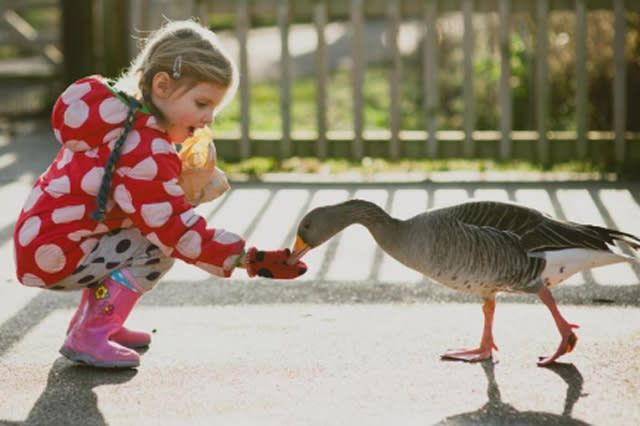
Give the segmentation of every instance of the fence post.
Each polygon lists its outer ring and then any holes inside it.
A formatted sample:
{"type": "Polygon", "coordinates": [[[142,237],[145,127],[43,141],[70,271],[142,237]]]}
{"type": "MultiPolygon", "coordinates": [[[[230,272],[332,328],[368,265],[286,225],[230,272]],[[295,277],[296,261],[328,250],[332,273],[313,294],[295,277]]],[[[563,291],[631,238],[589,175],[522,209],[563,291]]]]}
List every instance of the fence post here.
{"type": "Polygon", "coordinates": [[[363,47],[363,19],[362,0],[352,0],[350,14],[352,30],[352,68],[353,112],[354,138],[352,144],[352,156],[354,160],[360,160],[363,156],[363,95],[362,91],[363,79],[363,64],[364,60],[363,47]]]}
{"type": "Polygon", "coordinates": [[[82,77],[98,72],[95,68],[93,26],[93,10],[91,1],[81,0],[66,0],[60,2],[62,15],[61,23],[62,49],[64,58],[63,67],[63,74],[64,84],[67,85],[82,77]]]}
{"type": "Polygon", "coordinates": [[[398,0],[390,0],[388,7],[388,15],[389,21],[387,42],[391,60],[391,69],[389,85],[390,87],[390,109],[389,113],[390,119],[390,126],[389,157],[393,160],[398,160],[400,151],[399,146],[399,133],[401,125],[401,116],[400,112],[401,106],[401,92],[400,88],[401,70],[401,57],[398,45],[398,37],[401,19],[398,0]]]}
{"type": "Polygon", "coordinates": [[[626,67],[624,55],[625,45],[624,0],[614,0],[613,6],[614,10],[614,26],[615,30],[614,41],[614,78],[613,87],[615,146],[615,159],[618,166],[621,167],[625,161],[626,147],[625,139],[626,121],[626,67]]]}
{"type": "Polygon", "coordinates": [[[100,71],[106,76],[112,77],[116,77],[124,68],[128,66],[130,61],[129,46],[129,40],[131,36],[131,31],[129,7],[129,2],[122,0],[103,0],[103,7],[102,11],[103,15],[104,41],[104,69],[100,71]]]}
{"type": "Polygon", "coordinates": [[[251,156],[250,131],[250,80],[247,45],[249,25],[249,17],[247,7],[247,0],[239,0],[236,7],[237,33],[239,48],[239,69],[240,79],[239,83],[240,105],[240,124],[241,128],[240,155],[240,159],[246,159],[251,156]]]}
{"type": "Polygon", "coordinates": [[[537,7],[536,26],[536,92],[537,96],[536,109],[536,116],[538,136],[538,160],[545,166],[549,166],[549,146],[547,137],[548,115],[548,63],[548,0],[538,0],[536,3],[537,7]]]}
{"type": "Polygon", "coordinates": [[[511,17],[509,4],[509,0],[500,0],[499,7],[499,28],[501,67],[499,89],[499,102],[501,142],[500,145],[500,159],[505,160],[511,158],[512,152],[511,140],[512,120],[512,98],[510,84],[511,77],[510,52],[510,45],[511,17]]]}
{"type": "Polygon", "coordinates": [[[425,113],[425,121],[428,138],[426,152],[429,158],[435,158],[438,152],[438,143],[436,135],[437,125],[438,90],[437,80],[438,60],[438,51],[436,21],[437,17],[437,0],[426,0],[424,12],[424,23],[423,27],[426,28],[426,37],[423,44],[424,81],[423,88],[423,106],[425,113]]]}
{"type": "Polygon", "coordinates": [[[463,10],[464,32],[463,43],[464,59],[463,63],[464,73],[463,93],[464,103],[464,114],[463,118],[464,124],[464,156],[468,158],[474,156],[474,149],[473,132],[475,125],[474,105],[473,64],[473,0],[463,0],[463,10]]]}
{"type": "Polygon", "coordinates": [[[192,3],[192,15],[198,18],[199,22],[204,25],[208,25],[208,17],[210,9],[208,0],[194,0],[192,3]]]}
{"type": "Polygon", "coordinates": [[[576,127],[577,131],[576,146],[577,155],[579,159],[585,159],[587,155],[587,84],[586,61],[586,15],[585,0],[576,0],[576,37],[576,127]]]}
{"type": "Polygon", "coordinates": [[[325,35],[325,28],[327,24],[327,6],[324,0],[316,0],[313,9],[313,13],[317,37],[316,66],[316,95],[317,135],[316,156],[322,159],[326,158],[328,154],[327,137],[327,92],[328,70],[328,60],[327,45],[325,35]]]}
{"type": "Polygon", "coordinates": [[[289,0],[279,0],[278,7],[278,24],[280,29],[281,47],[281,70],[280,74],[281,82],[280,99],[282,126],[281,157],[285,158],[291,155],[291,61],[288,42],[289,40],[289,0]]]}

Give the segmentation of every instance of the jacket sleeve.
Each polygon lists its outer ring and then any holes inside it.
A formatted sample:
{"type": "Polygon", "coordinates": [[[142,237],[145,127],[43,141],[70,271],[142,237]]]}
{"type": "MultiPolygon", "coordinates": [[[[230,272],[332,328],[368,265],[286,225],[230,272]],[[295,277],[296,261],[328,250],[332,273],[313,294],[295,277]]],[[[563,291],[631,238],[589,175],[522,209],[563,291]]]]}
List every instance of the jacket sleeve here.
{"type": "Polygon", "coordinates": [[[245,242],[240,236],[220,228],[216,229],[208,228],[205,219],[196,213],[192,206],[185,201],[184,193],[178,183],[181,167],[181,162],[174,148],[163,138],[156,138],[150,143],[152,155],[144,155],[139,152],[123,156],[118,168],[114,174],[112,186],[114,200],[144,235],[167,255],[195,265],[212,274],[226,277],[230,276],[239,255],[243,254],[245,242]]]}

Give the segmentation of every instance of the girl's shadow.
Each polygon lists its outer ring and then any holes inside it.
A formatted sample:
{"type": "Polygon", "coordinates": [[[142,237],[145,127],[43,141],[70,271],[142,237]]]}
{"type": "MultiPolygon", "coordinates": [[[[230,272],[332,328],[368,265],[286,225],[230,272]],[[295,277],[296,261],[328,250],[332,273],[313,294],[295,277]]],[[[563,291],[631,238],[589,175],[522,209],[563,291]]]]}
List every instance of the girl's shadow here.
{"type": "Polygon", "coordinates": [[[441,426],[464,425],[553,425],[582,426],[589,424],[572,418],[571,413],[574,405],[582,395],[583,378],[577,368],[572,364],[556,363],[546,368],[556,373],[566,382],[568,386],[562,415],[545,412],[527,411],[519,411],[510,405],[501,401],[501,397],[494,371],[495,365],[491,359],[480,363],[488,380],[487,392],[489,401],[477,411],[451,416],[436,424],[441,426]]]}
{"type": "Polygon", "coordinates": [[[138,372],[134,369],[101,369],[75,364],[61,357],[54,362],[50,371],[45,389],[32,408],[26,420],[21,423],[0,421],[0,425],[53,425],[104,426],[108,424],[98,408],[98,398],[92,389],[99,386],[124,383],[132,379],[138,372]]]}

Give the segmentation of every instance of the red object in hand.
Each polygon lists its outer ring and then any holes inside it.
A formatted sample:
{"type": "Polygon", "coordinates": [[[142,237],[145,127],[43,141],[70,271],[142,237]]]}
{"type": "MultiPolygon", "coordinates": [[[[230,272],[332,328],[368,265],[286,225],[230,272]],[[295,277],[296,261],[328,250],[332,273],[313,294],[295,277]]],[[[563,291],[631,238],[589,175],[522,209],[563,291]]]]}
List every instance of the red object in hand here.
{"type": "Polygon", "coordinates": [[[245,257],[246,267],[247,272],[250,277],[259,276],[268,278],[285,279],[292,279],[302,275],[306,272],[307,268],[306,264],[299,260],[296,264],[290,265],[287,262],[290,255],[290,249],[286,249],[270,251],[265,251],[259,250],[255,247],[251,247],[248,251],[245,257]]]}

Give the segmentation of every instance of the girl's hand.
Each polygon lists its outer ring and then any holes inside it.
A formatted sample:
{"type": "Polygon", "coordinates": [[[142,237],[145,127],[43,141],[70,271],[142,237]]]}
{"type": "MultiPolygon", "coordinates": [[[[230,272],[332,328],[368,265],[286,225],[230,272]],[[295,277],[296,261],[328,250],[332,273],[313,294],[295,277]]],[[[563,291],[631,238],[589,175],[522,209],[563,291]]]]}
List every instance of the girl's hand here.
{"type": "Polygon", "coordinates": [[[279,250],[267,251],[258,250],[256,247],[251,247],[247,252],[241,264],[245,267],[249,276],[253,277],[257,275],[262,277],[278,279],[292,279],[302,275],[306,272],[307,268],[306,264],[300,260],[291,266],[287,262],[291,253],[288,248],[279,250]]]}

